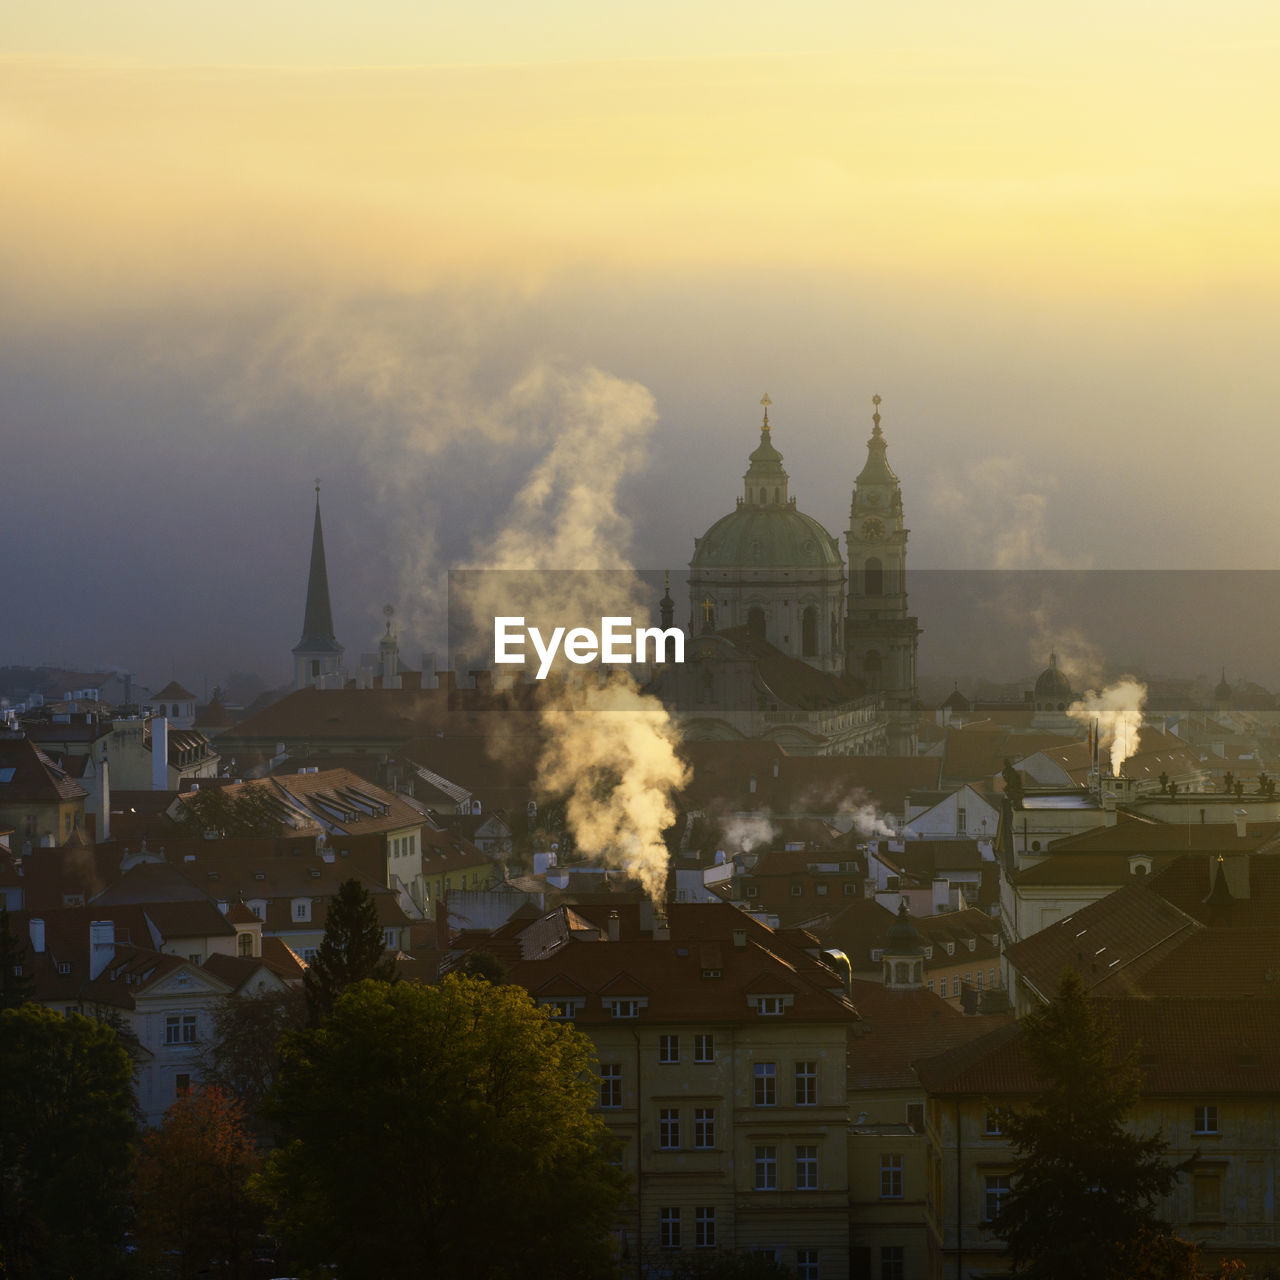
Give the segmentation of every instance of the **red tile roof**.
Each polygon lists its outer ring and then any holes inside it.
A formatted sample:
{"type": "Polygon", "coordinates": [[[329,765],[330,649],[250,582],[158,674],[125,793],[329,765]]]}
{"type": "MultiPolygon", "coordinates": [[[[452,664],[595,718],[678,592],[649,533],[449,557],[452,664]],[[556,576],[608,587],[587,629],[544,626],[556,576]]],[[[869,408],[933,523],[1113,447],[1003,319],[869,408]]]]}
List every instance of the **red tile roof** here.
{"type": "Polygon", "coordinates": [[[58,803],[87,797],[88,792],[72,779],[47,756],[25,737],[0,737],[0,804],[43,803],[58,803]]]}

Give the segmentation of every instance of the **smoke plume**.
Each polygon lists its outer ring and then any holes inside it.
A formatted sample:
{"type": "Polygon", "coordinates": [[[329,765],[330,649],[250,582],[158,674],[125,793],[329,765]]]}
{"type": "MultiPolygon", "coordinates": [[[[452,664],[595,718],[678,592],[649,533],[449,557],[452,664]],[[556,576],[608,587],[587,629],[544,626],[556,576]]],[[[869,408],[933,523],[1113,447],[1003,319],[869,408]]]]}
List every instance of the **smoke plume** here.
{"type": "Polygon", "coordinates": [[[734,816],[721,823],[721,836],[727,851],[731,853],[747,853],[754,849],[771,842],[776,834],[776,829],[764,814],[754,814],[746,817],[734,816]]]}
{"type": "Polygon", "coordinates": [[[1100,745],[1110,750],[1112,773],[1119,775],[1125,761],[1137,751],[1139,735],[1147,692],[1146,686],[1131,677],[1126,677],[1096,692],[1090,689],[1068,707],[1067,715],[1087,727],[1097,721],[1100,745]]]}

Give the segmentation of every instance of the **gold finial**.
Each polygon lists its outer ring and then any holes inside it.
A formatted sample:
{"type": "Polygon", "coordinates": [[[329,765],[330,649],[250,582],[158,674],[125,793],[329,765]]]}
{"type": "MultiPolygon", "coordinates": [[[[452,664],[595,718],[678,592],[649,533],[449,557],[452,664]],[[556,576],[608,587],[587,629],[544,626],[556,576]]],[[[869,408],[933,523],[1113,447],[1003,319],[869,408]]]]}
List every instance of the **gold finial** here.
{"type": "Polygon", "coordinates": [[[316,477],[315,482],[315,491],[317,499],[318,499],[320,493],[320,489],[321,481],[319,477],[316,477]]]}
{"type": "Polygon", "coordinates": [[[391,620],[395,611],[392,605],[389,603],[384,606],[382,611],[386,620],[386,634],[389,636],[391,632],[391,620]]]}
{"type": "Polygon", "coordinates": [[[873,408],[873,424],[875,429],[879,430],[881,417],[879,411],[879,406],[881,402],[881,398],[879,394],[874,394],[872,398],[873,408]]]}
{"type": "Polygon", "coordinates": [[[664,587],[667,593],[669,593],[670,579],[670,574],[668,569],[664,574],[664,587]]]}
{"type": "Polygon", "coordinates": [[[772,402],[770,397],[766,391],[759,402],[764,406],[763,427],[764,430],[769,430],[768,408],[772,402]]]}

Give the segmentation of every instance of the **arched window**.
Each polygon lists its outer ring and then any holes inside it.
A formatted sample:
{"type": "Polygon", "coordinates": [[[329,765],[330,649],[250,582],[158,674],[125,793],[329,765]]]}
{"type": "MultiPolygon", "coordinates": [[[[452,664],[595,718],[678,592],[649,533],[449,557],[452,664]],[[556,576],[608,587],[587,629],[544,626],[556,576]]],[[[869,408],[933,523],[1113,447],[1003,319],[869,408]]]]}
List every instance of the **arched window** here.
{"type": "Polygon", "coordinates": [[[884,584],[884,572],[881,560],[875,556],[865,561],[864,572],[864,593],[868,596],[883,596],[884,584]]]}
{"type": "Polygon", "coordinates": [[[747,620],[748,632],[750,636],[761,639],[766,639],[766,621],[764,609],[756,605],[748,609],[747,620]]]}
{"type": "Polygon", "coordinates": [[[251,933],[245,932],[238,935],[238,954],[242,957],[252,957],[253,949],[253,939],[251,933]]]}
{"type": "Polygon", "coordinates": [[[817,656],[817,609],[813,606],[809,606],[804,609],[802,617],[802,654],[806,657],[817,656]]]}

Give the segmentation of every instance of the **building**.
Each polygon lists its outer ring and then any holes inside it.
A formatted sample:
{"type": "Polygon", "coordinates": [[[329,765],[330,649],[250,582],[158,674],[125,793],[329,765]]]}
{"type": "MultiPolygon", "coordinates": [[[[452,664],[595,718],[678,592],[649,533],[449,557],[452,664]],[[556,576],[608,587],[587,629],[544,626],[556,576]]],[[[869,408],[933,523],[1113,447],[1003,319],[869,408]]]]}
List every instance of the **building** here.
{"type": "Polygon", "coordinates": [[[335,681],[340,688],[342,661],[344,650],[335,637],[333,624],[317,482],[312,547],[302,634],[293,650],[294,688],[331,687],[335,681]]]}
{"type": "Polygon", "coordinates": [[[0,733],[0,824],[13,832],[11,842],[14,850],[43,845],[60,846],[84,829],[88,791],[25,737],[17,733],[0,733]]]}
{"type": "Polygon", "coordinates": [[[623,1165],[633,1180],[636,1195],[619,1229],[620,1246],[637,1271],[660,1268],[673,1253],[721,1248],[768,1252],[797,1275],[845,1280],[849,1257],[846,1064],[849,1032],[857,1016],[838,975],[817,960],[817,940],[798,931],[773,931],[728,904],[667,904],[665,918],[648,904],[624,903],[565,907],[541,916],[522,908],[506,926],[475,945],[508,960],[509,979],[525,986],[553,1017],[569,1021],[592,1037],[601,1061],[600,1112],[623,1145],[623,1165]]]}

